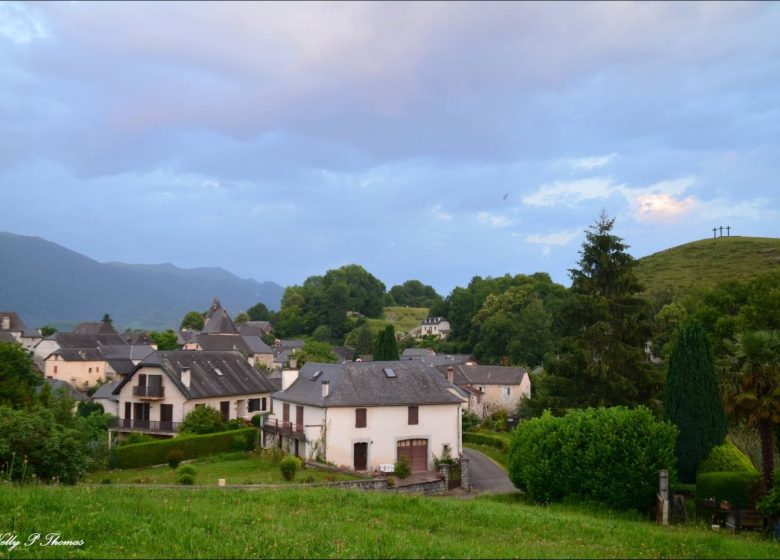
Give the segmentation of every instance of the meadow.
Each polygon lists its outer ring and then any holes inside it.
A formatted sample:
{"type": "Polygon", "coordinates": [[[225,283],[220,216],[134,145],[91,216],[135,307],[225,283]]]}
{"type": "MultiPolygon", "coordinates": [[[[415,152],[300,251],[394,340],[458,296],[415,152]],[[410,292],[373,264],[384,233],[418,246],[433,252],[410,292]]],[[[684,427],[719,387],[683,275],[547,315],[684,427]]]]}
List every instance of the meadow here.
{"type": "Polygon", "coordinates": [[[84,485],[75,487],[11,486],[0,486],[0,533],[10,532],[24,539],[31,533],[59,533],[62,540],[82,540],[80,547],[0,547],[0,557],[29,558],[71,557],[76,558],[216,557],[327,558],[360,557],[383,558],[501,557],[588,558],[626,557],[767,558],[780,556],[780,546],[761,536],[712,531],[703,526],[658,527],[638,514],[612,512],[603,508],[565,505],[537,506],[524,503],[518,494],[470,499],[447,497],[421,497],[317,488],[252,491],[210,488],[157,489],[84,485]]]}

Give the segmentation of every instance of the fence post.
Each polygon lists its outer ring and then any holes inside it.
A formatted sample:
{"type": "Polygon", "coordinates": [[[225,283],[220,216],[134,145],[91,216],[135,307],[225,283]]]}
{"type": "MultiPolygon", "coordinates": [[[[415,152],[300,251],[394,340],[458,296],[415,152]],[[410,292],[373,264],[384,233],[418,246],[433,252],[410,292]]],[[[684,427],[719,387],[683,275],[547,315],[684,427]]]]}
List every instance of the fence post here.
{"type": "Polygon", "coordinates": [[[446,489],[449,489],[450,475],[450,465],[445,463],[446,464],[440,464],[439,468],[441,477],[444,481],[446,489]]]}
{"type": "Polygon", "coordinates": [[[660,514],[660,521],[662,525],[669,525],[669,495],[668,476],[668,472],[666,469],[662,469],[659,474],[659,491],[658,495],[659,505],[661,509],[660,514]]]}

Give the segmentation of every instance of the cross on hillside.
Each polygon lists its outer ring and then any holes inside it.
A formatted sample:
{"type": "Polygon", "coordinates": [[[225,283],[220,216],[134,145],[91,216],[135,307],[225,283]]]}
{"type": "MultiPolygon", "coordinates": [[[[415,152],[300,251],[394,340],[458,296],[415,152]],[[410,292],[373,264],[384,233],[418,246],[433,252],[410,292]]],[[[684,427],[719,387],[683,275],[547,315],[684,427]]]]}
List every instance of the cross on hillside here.
{"type": "Polygon", "coordinates": [[[717,238],[717,229],[715,226],[712,231],[713,231],[714,237],[715,238],[717,238]]]}
{"type": "Polygon", "coordinates": [[[722,233],[724,228],[722,227],[724,226],[720,226],[719,228],[720,232],[720,237],[722,237],[722,233]]]}
{"type": "Polygon", "coordinates": [[[727,237],[730,237],[730,231],[731,227],[729,226],[726,227],[727,233],[727,237]]]}

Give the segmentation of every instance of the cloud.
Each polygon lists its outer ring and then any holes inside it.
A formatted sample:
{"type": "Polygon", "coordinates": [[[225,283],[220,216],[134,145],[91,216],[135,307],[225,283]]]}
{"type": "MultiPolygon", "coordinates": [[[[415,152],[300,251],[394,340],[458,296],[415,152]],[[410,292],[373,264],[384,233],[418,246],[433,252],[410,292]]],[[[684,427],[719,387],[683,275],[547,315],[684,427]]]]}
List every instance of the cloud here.
{"type": "Polygon", "coordinates": [[[577,230],[566,230],[542,235],[538,234],[527,235],[524,239],[528,242],[535,244],[563,246],[569,243],[580,235],[581,235],[581,231],[577,230]]]}
{"type": "Polygon", "coordinates": [[[20,2],[0,2],[0,39],[5,39],[17,45],[25,45],[37,39],[43,38],[48,36],[48,32],[40,18],[29,6],[20,2]]]}
{"type": "Polygon", "coordinates": [[[559,182],[542,185],[536,192],[522,197],[523,204],[530,206],[555,206],[560,204],[572,206],[584,201],[598,199],[605,199],[616,190],[623,187],[622,185],[615,185],[611,178],[598,177],[559,182]]]}
{"type": "Polygon", "coordinates": [[[693,198],[690,196],[680,200],[669,194],[663,193],[664,194],[649,194],[637,196],[634,200],[634,217],[641,222],[671,221],[689,213],[695,208],[696,204],[693,198]]]}
{"type": "Polygon", "coordinates": [[[431,212],[434,217],[439,220],[446,221],[453,221],[453,215],[444,211],[441,204],[437,204],[431,208],[431,212]]]}
{"type": "Polygon", "coordinates": [[[617,153],[612,153],[604,156],[592,157],[568,160],[571,165],[576,169],[583,169],[588,170],[604,166],[611,162],[616,157],[617,153]]]}
{"type": "Polygon", "coordinates": [[[510,226],[513,221],[506,216],[485,211],[481,211],[476,214],[476,219],[479,223],[487,225],[494,228],[504,228],[510,226]]]}

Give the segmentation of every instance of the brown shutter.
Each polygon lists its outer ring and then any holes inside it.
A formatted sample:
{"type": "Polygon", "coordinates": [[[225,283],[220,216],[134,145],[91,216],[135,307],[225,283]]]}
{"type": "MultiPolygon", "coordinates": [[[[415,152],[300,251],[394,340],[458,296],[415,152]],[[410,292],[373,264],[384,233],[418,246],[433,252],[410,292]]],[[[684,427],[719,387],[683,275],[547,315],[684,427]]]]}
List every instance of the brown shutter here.
{"type": "Polygon", "coordinates": [[[301,406],[296,406],[296,428],[299,432],[303,430],[304,418],[304,408],[301,406]]]}
{"type": "Polygon", "coordinates": [[[366,408],[357,408],[356,411],[356,419],[355,428],[363,428],[367,426],[366,413],[366,408]]]}
{"type": "Polygon", "coordinates": [[[290,405],[287,403],[283,403],[283,416],[282,421],[286,423],[290,422],[289,421],[290,411],[290,405]]]}
{"type": "Polygon", "coordinates": [[[408,406],[408,425],[417,425],[419,420],[418,417],[419,416],[418,411],[418,406],[408,406]]]}

